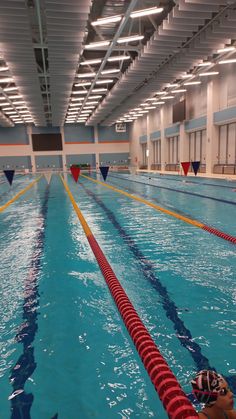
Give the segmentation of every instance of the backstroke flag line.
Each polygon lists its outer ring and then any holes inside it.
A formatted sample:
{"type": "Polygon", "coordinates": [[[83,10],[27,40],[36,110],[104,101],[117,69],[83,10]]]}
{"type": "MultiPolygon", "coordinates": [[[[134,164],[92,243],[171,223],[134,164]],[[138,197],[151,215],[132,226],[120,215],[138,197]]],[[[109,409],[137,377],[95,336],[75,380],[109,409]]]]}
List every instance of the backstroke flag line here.
{"type": "Polygon", "coordinates": [[[75,181],[76,182],[77,182],[80,174],[80,168],[75,166],[71,166],[70,169],[73,177],[75,181]]]}
{"type": "Polygon", "coordinates": [[[190,162],[181,162],[181,163],[185,176],[187,176],[189,170],[190,164],[190,162]]]}
{"type": "Polygon", "coordinates": [[[14,175],[15,171],[16,170],[5,170],[3,171],[10,185],[12,185],[14,175]]]}
{"type": "Polygon", "coordinates": [[[195,177],[197,175],[200,165],[200,161],[195,161],[191,163],[192,165],[193,170],[195,174],[195,177]]]}
{"type": "Polygon", "coordinates": [[[100,166],[99,168],[105,182],[105,180],[106,180],[109,169],[109,166],[100,166]]]}

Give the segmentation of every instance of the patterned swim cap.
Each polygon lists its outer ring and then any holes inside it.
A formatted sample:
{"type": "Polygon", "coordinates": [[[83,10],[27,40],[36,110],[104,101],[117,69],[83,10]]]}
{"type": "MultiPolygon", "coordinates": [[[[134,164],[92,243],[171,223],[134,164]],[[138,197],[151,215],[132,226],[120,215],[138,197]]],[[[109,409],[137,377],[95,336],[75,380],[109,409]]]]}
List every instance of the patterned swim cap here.
{"type": "Polygon", "coordinates": [[[214,404],[217,400],[218,394],[221,388],[221,385],[224,380],[222,376],[214,371],[206,370],[201,370],[191,382],[193,388],[193,392],[196,398],[199,402],[210,406],[214,404]]]}

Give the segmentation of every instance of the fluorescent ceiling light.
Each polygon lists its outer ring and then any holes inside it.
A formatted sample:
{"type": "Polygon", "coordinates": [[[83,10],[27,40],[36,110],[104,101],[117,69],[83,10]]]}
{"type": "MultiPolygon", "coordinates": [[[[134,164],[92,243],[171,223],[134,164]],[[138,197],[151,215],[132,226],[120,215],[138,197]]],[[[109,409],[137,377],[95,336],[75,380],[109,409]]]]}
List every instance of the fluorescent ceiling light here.
{"type": "Polygon", "coordinates": [[[217,53],[221,53],[233,51],[235,50],[235,47],[234,46],[231,46],[227,47],[220,49],[217,50],[217,53]]]}
{"type": "Polygon", "coordinates": [[[213,71],[211,72],[199,73],[200,78],[201,77],[214,75],[218,75],[220,73],[217,71],[213,71]]]}
{"type": "Polygon", "coordinates": [[[1,98],[0,96],[0,101],[5,101],[7,99],[5,98],[7,97],[3,96],[1,98]]]}
{"type": "Polygon", "coordinates": [[[154,105],[158,105],[165,104],[165,102],[163,101],[156,101],[158,102],[153,102],[154,105]]]}
{"type": "Polygon", "coordinates": [[[76,103],[70,103],[69,107],[71,108],[75,107],[79,107],[77,106],[81,104],[76,103]]]}
{"type": "Polygon", "coordinates": [[[187,82],[183,84],[187,86],[188,85],[196,85],[201,84],[201,81],[191,81],[193,82],[189,81],[191,82],[187,82]]]}
{"type": "MultiPolygon", "coordinates": [[[[12,107],[8,107],[1,109],[4,111],[10,110],[14,110],[14,108],[12,107]]],[[[6,104],[9,105],[9,103],[6,104]]],[[[2,104],[1,105],[2,107],[2,104]]]]}
{"type": "Polygon", "coordinates": [[[114,80],[112,79],[103,79],[105,80],[100,80],[96,81],[96,84],[101,85],[102,84],[106,84],[113,83],[114,80]]]}
{"type": "Polygon", "coordinates": [[[164,95],[168,93],[166,92],[162,91],[164,92],[160,91],[155,94],[160,95],[164,95]]]}
{"type": "Polygon", "coordinates": [[[9,87],[2,89],[6,92],[8,92],[18,90],[18,88],[16,87],[9,87]]]}
{"type": "Polygon", "coordinates": [[[86,82],[82,83],[77,83],[73,86],[77,87],[80,87],[91,86],[92,83],[90,82],[86,82]]]}
{"type": "Polygon", "coordinates": [[[175,83],[171,84],[170,82],[167,86],[168,88],[173,87],[178,87],[179,85],[175,83]]]}
{"type": "Polygon", "coordinates": [[[77,74],[77,77],[80,78],[88,78],[92,77],[91,78],[96,76],[96,73],[95,72],[91,72],[89,73],[83,73],[77,74]]]}
{"type": "Polygon", "coordinates": [[[166,97],[162,97],[160,98],[165,100],[168,99],[172,99],[175,97],[173,96],[164,96],[166,97]]]}
{"type": "Polygon", "coordinates": [[[144,37],[144,35],[134,35],[130,36],[124,37],[118,39],[117,42],[117,43],[121,44],[120,43],[132,42],[138,40],[142,40],[144,37]]]}
{"type": "MultiPolygon", "coordinates": [[[[83,102],[84,100],[84,98],[71,98],[71,102],[83,102]]],[[[73,92],[72,93],[73,95],[73,92]]]]}
{"type": "Polygon", "coordinates": [[[89,106],[84,106],[83,110],[84,109],[86,110],[93,109],[97,106],[95,105],[91,105],[89,106]]]}
{"type": "Polygon", "coordinates": [[[88,100],[98,99],[102,98],[102,95],[93,95],[89,96],[88,100]]]}
{"type": "Polygon", "coordinates": [[[85,45],[85,49],[95,49],[102,46],[109,46],[111,41],[102,41],[98,42],[95,42],[85,45]]]}
{"type": "Polygon", "coordinates": [[[80,63],[81,66],[96,64],[98,64],[102,62],[102,59],[90,59],[92,60],[87,60],[80,63]]]}
{"type": "Polygon", "coordinates": [[[11,111],[10,109],[9,111],[5,111],[6,114],[11,115],[16,115],[17,113],[17,111],[12,111],[14,110],[11,111]]]}
{"type": "Polygon", "coordinates": [[[1,106],[6,106],[10,104],[8,102],[4,102],[3,104],[2,102],[0,106],[3,107],[1,106]]]}
{"type": "Polygon", "coordinates": [[[122,19],[122,16],[120,15],[114,15],[116,16],[112,16],[98,19],[95,21],[91,22],[92,27],[93,26],[97,26],[111,23],[118,22],[122,19]]]}
{"type": "Polygon", "coordinates": [[[232,63],[236,63],[236,58],[232,59],[228,59],[220,61],[219,60],[219,64],[225,64],[232,63]]]}
{"type": "Polygon", "coordinates": [[[108,58],[108,62],[112,62],[126,60],[130,60],[131,58],[130,56],[122,55],[118,56],[116,56],[110,57],[108,58]]]}
{"type": "Polygon", "coordinates": [[[25,104],[26,107],[26,105],[24,101],[14,101],[13,104],[16,105],[25,104]]]}
{"type": "Polygon", "coordinates": [[[8,83],[13,82],[13,79],[11,78],[0,78],[0,84],[3,83],[8,83]]]}
{"type": "Polygon", "coordinates": [[[101,74],[104,75],[109,74],[116,73],[120,72],[120,69],[110,69],[102,71],[101,70],[101,74]]]}
{"type": "Polygon", "coordinates": [[[99,103],[99,101],[90,101],[85,103],[87,104],[85,105],[93,105],[99,103]]]}
{"type": "Polygon", "coordinates": [[[150,111],[146,110],[141,110],[143,111],[138,112],[139,114],[148,113],[150,111]]]}
{"type": "Polygon", "coordinates": [[[103,88],[94,88],[96,89],[92,89],[93,94],[94,93],[97,93],[102,92],[100,93],[105,92],[103,93],[107,92],[107,89],[103,88]]]}
{"type": "Polygon", "coordinates": [[[171,91],[171,93],[183,93],[187,91],[186,89],[179,89],[171,91]]]}
{"type": "Polygon", "coordinates": [[[144,109],[150,110],[148,109],[156,109],[156,107],[154,106],[149,106],[144,109]]]}
{"type": "Polygon", "coordinates": [[[135,11],[130,14],[131,19],[132,18],[136,18],[144,16],[152,15],[154,14],[161,13],[163,11],[163,7],[151,7],[153,8],[149,8],[135,11]]]}
{"type": "Polygon", "coordinates": [[[185,74],[181,76],[183,78],[181,79],[186,79],[192,77],[192,74],[185,74]]]}
{"type": "Polygon", "coordinates": [[[0,67],[0,72],[4,71],[8,71],[10,69],[6,66],[2,66],[4,67],[0,67]]]}
{"type": "Polygon", "coordinates": [[[204,67],[207,66],[212,65],[212,62],[208,61],[207,62],[203,62],[197,65],[200,67],[204,67]]]}
{"type": "Polygon", "coordinates": [[[77,91],[72,91],[72,94],[75,95],[85,95],[89,92],[86,90],[79,90],[77,91]]]}
{"type": "Polygon", "coordinates": [[[65,123],[70,124],[68,123],[73,123],[75,121],[70,120],[72,121],[69,120],[66,120],[65,123]]]}
{"type": "Polygon", "coordinates": [[[20,95],[12,95],[7,97],[10,99],[20,99],[23,97],[20,95]]]}

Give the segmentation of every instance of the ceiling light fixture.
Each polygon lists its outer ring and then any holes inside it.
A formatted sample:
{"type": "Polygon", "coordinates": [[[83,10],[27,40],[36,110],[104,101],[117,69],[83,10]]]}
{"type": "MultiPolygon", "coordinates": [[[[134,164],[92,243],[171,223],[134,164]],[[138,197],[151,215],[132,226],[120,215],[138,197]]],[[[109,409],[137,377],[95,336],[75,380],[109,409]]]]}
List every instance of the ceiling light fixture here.
{"type": "Polygon", "coordinates": [[[219,64],[225,64],[232,63],[236,63],[236,58],[232,59],[228,59],[219,61],[219,64]]]}
{"type": "Polygon", "coordinates": [[[83,73],[77,74],[77,77],[80,78],[86,78],[95,77],[96,75],[96,73],[95,72],[92,72],[88,73],[83,73]]]}
{"type": "Polygon", "coordinates": [[[116,56],[110,57],[108,58],[108,62],[113,62],[117,61],[130,60],[131,58],[130,56],[120,55],[121,56],[116,56]]]}
{"type": "Polygon", "coordinates": [[[203,67],[207,66],[212,65],[212,62],[208,61],[207,62],[203,62],[198,64],[198,67],[203,67]]]}
{"type": "Polygon", "coordinates": [[[0,67],[0,72],[7,71],[10,69],[6,66],[2,66],[4,67],[0,67]]]}
{"type": "Polygon", "coordinates": [[[5,83],[9,83],[13,82],[13,79],[11,78],[0,78],[0,84],[5,83]]]}
{"type": "Polygon", "coordinates": [[[156,101],[158,102],[153,102],[154,105],[158,105],[165,104],[165,102],[163,101],[156,101]]]}
{"type": "Polygon", "coordinates": [[[220,49],[217,50],[217,53],[221,53],[233,51],[235,50],[235,47],[234,46],[231,46],[227,47],[220,49]]]}
{"type": "Polygon", "coordinates": [[[100,80],[96,81],[96,84],[101,85],[102,84],[106,84],[113,83],[114,80],[112,79],[103,79],[105,80],[100,80]]]}
{"type": "Polygon", "coordinates": [[[95,21],[91,22],[91,25],[94,26],[98,26],[107,24],[111,23],[118,22],[122,19],[122,16],[120,15],[114,15],[116,16],[112,16],[98,19],[95,21]]]}
{"type": "Polygon", "coordinates": [[[83,83],[77,83],[73,86],[78,87],[82,87],[91,86],[91,82],[85,82],[83,83]]]}
{"type": "Polygon", "coordinates": [[[184,74],[180,77],[182,77],[182,79],[186,79],[192,77],[192,74],[184,74]]]}
{"type": "Polygon", "coordinates": [[[173,84],[169,83],[167,86],[168,88],[172,87],[170,88],[174,87],[178,87],[179,85],[175,83],[171,83],[173,84]]]}
{"type": "Polygon", "coordinates": [[[179,89],[171,91],[171,93],[183,93],[187,91],[186,89],[179,89]]]}
{"type": "Polygon", "coordinates": [[[107,91],[107,89],[103,88],[96,88],[91,90],[93,91],[91,92],[96,93],[100,93],[98,92],[102,93],[106,93],[107,91]]]}
{"type": "Polygon", "coordinates": [[[101,71],[101,74],[104,75],[109,74],[116,73],[120,72],[120,69],[107,69],[109,70],[105,70],[101,71]]]}
{"type": "Polygon", "coordinates": [[[131,18],[136,18],[150,15],[157,14],[163,12],[164,8],[162,7],[153,7],[151,8],[143,9],[132,12],[130,15],[131,18]]]}
{"type": "Polygon", "coordinates": [[[90,59],[92,60],[87,60],[80,63],[81,66],[89,65],[98,64],[102,62],[102,59],[90,59]]]}
{"type": "Polygon", "coordinates": [[[14,91],[19,89],[16,87],[8,87],[3,89],[5,93],[6,92],[9,92],[14,91]]]}
{"type": "Polygon", "coordinates": [[[202,77],[216,75],[220,74],[219,73],[218,71],[211,71],[213,72],[209,72],[199,73],[199,76],[202,77]]]}
{"type": "Polygon", "coordinates": [[[160,98],[165,100],[168,99],[172,99],[175,97],[173,96],[164,96],[166,97],[162,97],[160,98]]]}
{"type": "Polygon", "coordinates": [[[72,91],[72,94],[75,95],[82,95],[86,96],[86,95],[88,91],[86,90],[79,90],[77,91],[72,91]]]}
{"type": "Polygon", "coordinates": [[[120,43],[134,42],[132,41],[142,40],[144,37],[144,35],[134,35],[130,36],[124,37],[118,39],[117,42],[117,43],[122,44],[120,43]]]}
{"type": "Polygon", "coordinates": [[[95,42],[85,45],[85,49],[94,49],[104,46],[109,46],[111,41],[102,41],[98,42],[95,42]]]}
{"type": "Polygon", "coordinates": [[[201,81],[194,81],[190,82],[185,82],[184,84],[185,86],[192,85],[197,85],[201,84],[201,81]]]}

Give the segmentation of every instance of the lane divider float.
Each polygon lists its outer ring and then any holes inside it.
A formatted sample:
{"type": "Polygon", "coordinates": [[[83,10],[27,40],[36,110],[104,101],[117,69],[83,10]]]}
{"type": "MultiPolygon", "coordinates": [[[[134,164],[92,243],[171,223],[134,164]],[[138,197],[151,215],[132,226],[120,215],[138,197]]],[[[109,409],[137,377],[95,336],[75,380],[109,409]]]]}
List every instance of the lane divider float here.
{"type": "Polygon", "coordinates": [[[159,351],[155,343],[144,325],[138,315],[127,295],[116,276],[94,236],[75,200],[67,184],[60,174],[61,179],[81,224],[91,248],[99,265],[101,271],[126,327],[135,345],[140,357],[149,376],[170,419],[191,419],[198,418],[198,415],[163,357],[159,351]]]}
{"type": "Polygon", "coordinates": [[[236,237],[218,230],[198,221],[182,215],[175,212],[162,207],[142,198],[141,198],[136,195],[130,194],[127,192],[105,183],[94,179],[86,175],[81,175],[81,176],[95,183],[101,184],[101,185],[110,189],[116,192],[126,196],[132,199],[142,203],[159,211],[167,214],[173,217],[181,220],[187,223],[204,230],[225,240],[229,241],[234,244],[236,244],[236,237]]]}
{"type": "Polygon", "coordinates": [[[34,186],[35,183],[39,181],[42,177],[43,176],[40,176],[32,182],[25,188],[19,192],[10,200],[2,206],[0,206],[0,212],[2,212],[9,206],[14,202],[21,196],[34,186]]]}

